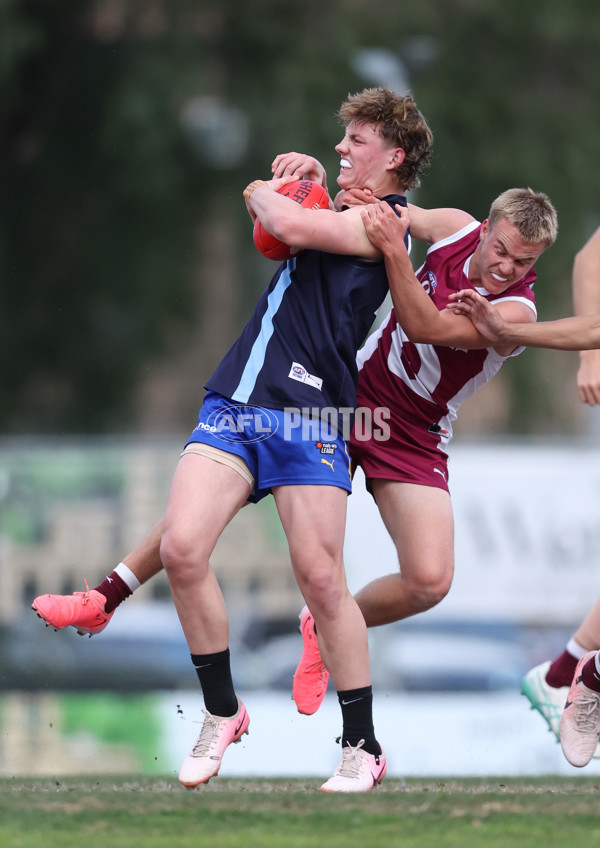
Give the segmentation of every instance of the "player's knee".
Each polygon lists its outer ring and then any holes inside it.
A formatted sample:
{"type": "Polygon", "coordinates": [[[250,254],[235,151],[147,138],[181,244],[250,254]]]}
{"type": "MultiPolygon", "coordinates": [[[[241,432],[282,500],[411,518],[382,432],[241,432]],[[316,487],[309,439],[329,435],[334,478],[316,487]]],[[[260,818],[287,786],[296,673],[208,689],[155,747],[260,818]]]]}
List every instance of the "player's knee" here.
{"type": "Polygon", "coordinates": [[[171,529],[163,531],[160,549],[161,560],[170,580],[174,579],[179,582],[191,581],[198,576],[198,563],[197,556],[194,556],[194,545],[184,536],[171,529]]]}
{"type": "Polygon", "coordinates": [[[347,593],[345,582],[340,576],[339,570],[332,567],[314,566],[305,570],[299,578],[299,583],[302,593],[309,603],[311,610],[318,609],[325,615],[330,615],[334,614],[342,599],[347,593]]]}
{"type": "Polygon", "coordinates": [[[411,599],[415,612],[423,612],[436,606],[445,598],[449,591],[452,583],[452,575],[443,574],[438,576],[433,576],[419,581],[410,585],[411,595],[411,599]]]}

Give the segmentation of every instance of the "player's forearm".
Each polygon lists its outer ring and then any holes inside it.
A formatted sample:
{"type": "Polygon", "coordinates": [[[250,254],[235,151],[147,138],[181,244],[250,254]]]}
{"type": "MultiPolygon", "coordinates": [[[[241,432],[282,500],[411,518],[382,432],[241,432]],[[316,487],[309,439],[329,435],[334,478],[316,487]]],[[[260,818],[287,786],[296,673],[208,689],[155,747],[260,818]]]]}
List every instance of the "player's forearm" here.
{"type": "Polygon", "coordinates": [[[590,315],[600,313],[600,227],[575,256],[572,276],[574,308],[576,315],[590,315]]]}
{"type": "Polygon", "coordinates": [[[408,253],[404,248],[397,248],[392,245],[386,245],[385,262],[391,296],[397,319],[410,339],[415,342],[436,343],[436,327],[440,320],[440,315],[438,309],[427,294],[416,277],[408,253]]]}
{"type": "MultiPolygon", "coordinates": [[[[572,279],[574,308],[576,316],[600,314],[600,227],[575,256],[572,279]]],[[[582,350],[580,356],[580,369],[578,377],[578,383],[588,385],[592,383],[596,383],[600,372],[600,353],[596,350],[582,350]]]]}
{"type": "Polygon", "coordinates": [[[500,334],[502,343],[513,344],[517,346],[523,346],[576,351],[600,348],[600,314],[591,316],[579,316],[560,319],[555,321],[525,324],[505,324],[500,334]]]}
{"type": "Polygon", "coordinates": [[[247,201],[251,211],[256,215],[265,229],[286,244],[294,244],[293,237],[297,228],[298,215],[301,211],[297,204],[292,203],[288,198],[276,192],[266,182],[256,181],[259,183],[251,193],[247,201]]]}

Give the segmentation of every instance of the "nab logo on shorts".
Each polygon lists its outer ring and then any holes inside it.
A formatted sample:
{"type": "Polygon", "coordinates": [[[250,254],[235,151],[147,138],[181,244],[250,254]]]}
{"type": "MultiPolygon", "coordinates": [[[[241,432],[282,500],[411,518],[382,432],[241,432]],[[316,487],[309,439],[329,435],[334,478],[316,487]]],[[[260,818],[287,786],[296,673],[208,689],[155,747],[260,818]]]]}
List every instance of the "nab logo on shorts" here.
{"type": "Polygon", "coordinates": [[[321,454],[330,455],[334,456],[338,446],[335,442],[329,442],[319,441],[315,443],[315,447],[318,449],[321,454]]]}
{"type": "Polygon", "coordinates": [[[320,462],[330,467],[333,473],[335,471],[334,467],[335,455],[338,445],[332,442],[317,441],[315,446],[321,455],[321,459],[320,462]],[[325,456],[330,456],[332,459],[326,459],[325,456]]]}

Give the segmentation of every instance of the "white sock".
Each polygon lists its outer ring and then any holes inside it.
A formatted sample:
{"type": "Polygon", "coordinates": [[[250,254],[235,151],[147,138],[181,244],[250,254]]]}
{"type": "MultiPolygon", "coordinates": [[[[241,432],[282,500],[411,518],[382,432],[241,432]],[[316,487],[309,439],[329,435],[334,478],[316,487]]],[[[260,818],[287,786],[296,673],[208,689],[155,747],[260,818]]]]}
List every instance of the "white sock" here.
{"type": "Polygon", "coordinates": [[[566,651],[578,660],[582,658],[588,651],[589,649],[584,648],[577,643],[574,638],[571,638],[566,646],[566,651]]]}
{"type": "Polygon", "coordinates": [[[128,566],[121,561],[114,570],[118,575],[126,584],[132,593],[141,586],[140,582],[128,566]]]}

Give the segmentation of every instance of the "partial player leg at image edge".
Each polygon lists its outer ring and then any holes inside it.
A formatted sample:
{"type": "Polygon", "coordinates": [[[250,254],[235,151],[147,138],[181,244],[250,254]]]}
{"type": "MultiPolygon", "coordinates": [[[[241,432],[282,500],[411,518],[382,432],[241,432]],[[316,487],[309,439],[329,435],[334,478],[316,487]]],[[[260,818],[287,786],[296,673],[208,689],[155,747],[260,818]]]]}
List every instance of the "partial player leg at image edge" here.
{"type": "MultiPolygon", "coordinates": [[[[529,701],[532,709],[537,711],[542,717],[559,744],[560,742],[559,728],[564,707],[569,691],[569,686],[553,687],[547,683],[546,677],[551,664],[549,660],[533,668],[523,677],[521,692],[529,701]]],[[[600,758],[600,742],[594,750],[593,758],[600,758]]]]}
{"type": "MultiPolygon", "coordinates": [[[[590,662],[594,663],[597,651],[590,651],[581,658],[577,666],[574,678],[567,697],[559,728],[560,738],[563,753],[570,764],[577,767],[582,767],[588,764],[593,757],[597,746],[600,730],[600,691],[595,691],[584,684],[582,677],[583,668],[590,662]]],[[[600,681],[600,675],[596,674],[596,678],[600,681]]]]}
{"type": "Polygon", "coordinates": [[[531,669],[523,678],[521,692],[529,701],[532,709],[536,710],[546,722],[550,731],[554,734],[556,740],[560,742],[559,731],[560,720],[568,692],[568,686],[558,688],[552,687],[545,681],[551,662],[547,661],[531,669]]]}

